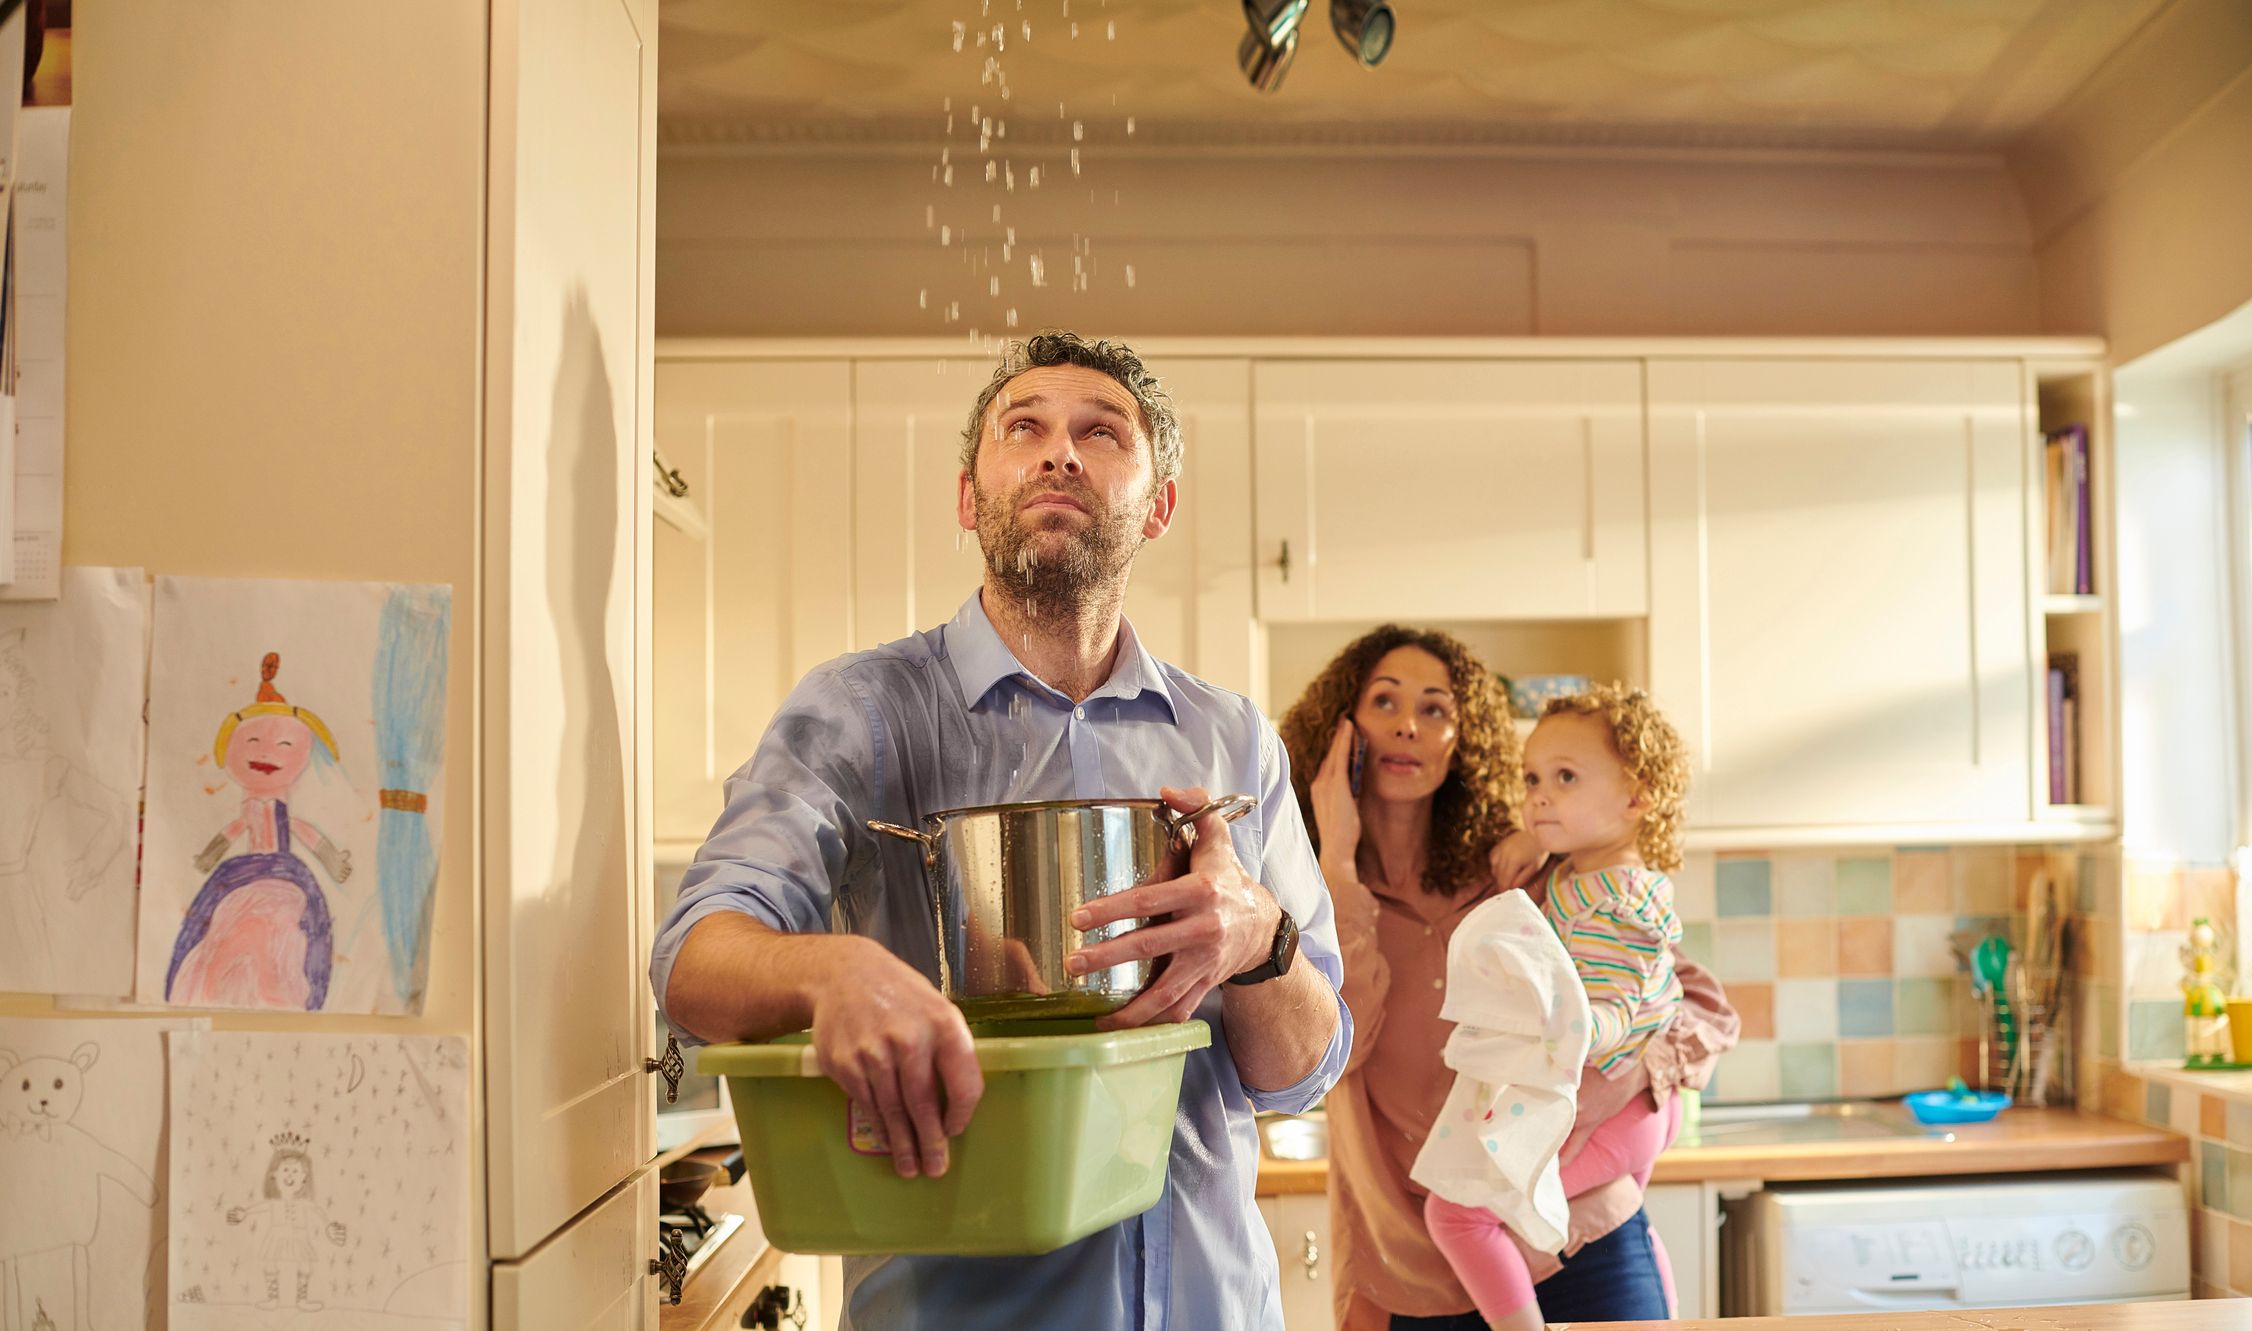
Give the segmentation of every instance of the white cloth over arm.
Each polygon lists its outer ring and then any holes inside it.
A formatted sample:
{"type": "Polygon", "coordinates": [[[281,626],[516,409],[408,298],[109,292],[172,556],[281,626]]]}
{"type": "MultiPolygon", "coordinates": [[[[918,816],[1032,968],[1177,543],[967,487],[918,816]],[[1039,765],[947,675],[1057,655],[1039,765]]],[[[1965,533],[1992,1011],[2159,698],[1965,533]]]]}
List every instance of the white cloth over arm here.
{"type": "Polygon", "coordinates": [[[1575,1118],[1579,1078],[1589,1045],[1589,1006],[1572,959],[1530,898],[1521,891],[1500,892],[1466,917],[1451,939],[1443,1017],[1457,1023],[1441,1055],[1458,1077],[1411,1170],[1411,1178],[1449,1202],[1489,1209],[1530,1245],[1554,1253],[1564,1241],[1569,1208],[1559,1175],[1558,1156],[1575,1118]]]}

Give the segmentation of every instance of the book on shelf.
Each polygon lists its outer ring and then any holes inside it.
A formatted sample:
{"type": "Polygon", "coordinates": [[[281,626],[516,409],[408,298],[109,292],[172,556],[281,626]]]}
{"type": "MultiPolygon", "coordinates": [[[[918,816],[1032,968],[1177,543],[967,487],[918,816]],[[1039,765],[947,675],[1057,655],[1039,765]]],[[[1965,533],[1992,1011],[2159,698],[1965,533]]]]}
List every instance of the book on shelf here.
{"type": "Polygon", "coordinates": [[[2056,806],[2082,803],[2080,759],[2078,668],[2077,653],[2053,653],[2048,660],[2046,697],[2049,802],[2056,806]]]}
{"type": "Polygon", "coordinates": [[[2084,425],[2074,424],[2046,433],[2044,451],[2045,502],[2048,568],[2047,586],[2052,593],[2085,595],[2094,592],[2092,562],[2092,507],[2089,482],[2088,432],[2084,425]]]}

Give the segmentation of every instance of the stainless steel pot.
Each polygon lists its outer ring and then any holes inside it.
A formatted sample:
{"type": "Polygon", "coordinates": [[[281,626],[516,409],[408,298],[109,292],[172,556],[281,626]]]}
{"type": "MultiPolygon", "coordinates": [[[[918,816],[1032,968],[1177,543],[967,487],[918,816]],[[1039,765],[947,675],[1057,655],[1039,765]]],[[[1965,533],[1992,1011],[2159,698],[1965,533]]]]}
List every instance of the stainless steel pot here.
{"type": "Polygon", "coordinates": [[[1185,815],[1156,800],[1054,801],[953,809],[925,815],[926,831],[871,820],[870,829],[919,843],[937,922],[942,989],[971,1015],[985,1019],[1021,1013],[1047,1015],[1102,1013],[1121,1007],[1148,983],[1153,965],[1147,959],[1075,976],[1064,970],[1065,956],[1087,944],[1107,940],[1138,926],[1129,919],[1082,932],[1068,922],[1081,904],[1154,880],[1174,851],[1189,847],[1194,822],[1215,812],[1231,823],[1257,805],[1254,795],[1229,795],[1185,815]]]}

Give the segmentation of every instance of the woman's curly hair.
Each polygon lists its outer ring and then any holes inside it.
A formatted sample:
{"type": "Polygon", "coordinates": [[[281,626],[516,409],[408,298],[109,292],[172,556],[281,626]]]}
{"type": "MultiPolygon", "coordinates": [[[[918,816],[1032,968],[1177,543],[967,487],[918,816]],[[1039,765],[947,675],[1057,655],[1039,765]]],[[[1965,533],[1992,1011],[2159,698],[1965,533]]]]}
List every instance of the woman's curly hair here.
{"type": "Polygon", "coordinates": [[[1682,822],[1691,769],[1687,748],[1675,727],[1664,717],[1646,691],[1610,682],[1571,696],[1549,699],[1540,716],[1571,714],[1595,717],[1605,724],[1630,782],[1647,803],[1637,837],[1638,850],[1650,868],[1671,872],[1682,864],[1682,822]]]}
{"type": "Polygon", "coordinates": [[[1460,640],[1440,631],[1383,625],[1349,644],[1328,664],[1281,719],[1278,728],[1290,758],[1293,786],[1317,854],[1321,846],[1310,798],[1310,784],[1332,743],[1339,720],[1353,716],[1374,666],[1388,653],[1403,646],[1419,647],[1445,664],[1456,698],[1458,740],[1450,770],[1435,795],[1426,888],[1451,897],[1490,880],[1490,849],[1513,829],[1513,813],[1520,805],[1523,791],[1520,749],[1505,691],[1490,670],[1460,640]]]}

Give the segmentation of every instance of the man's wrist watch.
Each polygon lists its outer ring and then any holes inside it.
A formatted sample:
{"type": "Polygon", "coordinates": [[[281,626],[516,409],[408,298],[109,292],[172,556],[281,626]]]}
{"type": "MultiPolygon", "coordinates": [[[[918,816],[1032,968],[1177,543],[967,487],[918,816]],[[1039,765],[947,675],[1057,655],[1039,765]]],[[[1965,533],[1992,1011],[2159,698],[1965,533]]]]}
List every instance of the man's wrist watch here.
{"type": "Polygon", "coordinates": [[[1252,985],[1279,978],[1289,970],[1295,959],[1298,948],[1298,929],[1288,910],[1279,910],[1278,924],[1267,959],[1262,963],[1229,978],[1226,982],[1231,985],[1252,985]]]}

